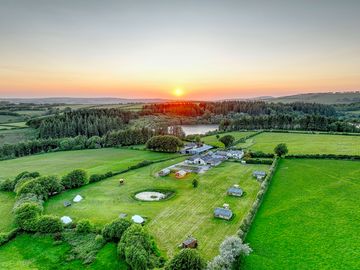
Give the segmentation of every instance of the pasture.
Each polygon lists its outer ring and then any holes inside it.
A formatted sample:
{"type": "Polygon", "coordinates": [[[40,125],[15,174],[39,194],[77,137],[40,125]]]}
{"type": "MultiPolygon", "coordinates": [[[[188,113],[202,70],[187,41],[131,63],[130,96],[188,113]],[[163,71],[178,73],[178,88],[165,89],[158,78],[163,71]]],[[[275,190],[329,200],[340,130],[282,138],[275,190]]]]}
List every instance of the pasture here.
{"type": "Polygon", "coordinates": [[[19,158],[10,160],[0,161],[0,172],[1,170],[0,180],[10,177],[14,177],[19,173],[23,171],[38,171],[44,175],[53,174],[62,175],[74,169],[79,168],[85,169],[89,174],[98,173],[104,173],[108,171],[120,171],[145,160],[154,161],[177,156],[177,154],[159,153],[145,151],[117,148],[105,148],[103,149],[94,149],[56,152],[36,155],[19,158]]]}
{"type": "Polygon", "coordinates": [[[329,154],[360,155],[360,136],[337,135],[315,134],[291,133],[286,133],[264,132],[247,140],[245,143],[236,145],[240,147],[248,148],[254,151],[261,151],[267,153],[273,153],[275,146],[281,143],[286,143],[289,150],[289,154],[329,154]]]}
{"type": "Polygon", "coordinates": [[[64,258],[71,248],[67,243],[55,244],[53,238],[47,235],[30,235],[24,234],[19,236],[6,245],[0,247],[0,269],[20,269],[24,270],[45,269],[63,270],[74,269],[101,270],[99,269],[118,270],[128,269],[127,268],[126,264],[116,259],[116,245],[112,243],[106,244],[98,253],[95,261],[89,265],[84,265],[80,260],[76,260],[68,262],[64,258]]]}
{"type": "Polygon", "coordinates": [[[359,208],[360,188],[359,182],[360,168],[360,163],[353,161],[327,160],[303,160],[285,160],[281,161],[262,204],[247,237],[246,242],[249,242],[254,251],[250,256],[245,258],[242,269],[355,269],[360,269],[360,261],[357,259],[360,253],[360,241],[359,230],[360,212],[359,208]]]}
{"type": "Polygon", "coordinates": [[[35,139],[37,135],[37,131],[35,129],[31,128],[21,128],[15,129],[8,127],[8,129],[4,130],[0,130],[0,146],[4,145],[5,144],[12,144],[28,140],[35,139]]]}
{"type": "Polygon", "coordinates": [[[148,219],[146,226],[155,238],[157,244],[162,252],[170,257],[178,250],[177,246],[190,234],[199,239],[199,250],[206,259],[210,259],[217,254],[219,246],[226,236],[236,234],[242,219],[249,209],[259,189],[259,183],[251,177],[252,171],[260,168],[267,170],[269,166],[259,165],[241,165],[240,163],[226,162],[201,175],[191,174],[180,180],[175,178],[173,174],[162,178],[156,177],[155,173],[161,169],[184,159],[179,159],[155,164],[125,173],[119,176],[96,183],[85,186],[75,190],[70,190],[54,197],[45,203],[45,212],[60,216],[67,215],[76,220],[86,218],[97,224],[102,225],[118,217],[122,212],[130,216],[138,214],[148,219]],[[154,202],[144,202],[133,199],[134,193],[148,189],[163,189],[175,191],[175,196],[167,200],[154,202]],[[213,218],[213,211],[215,207],[221,206],[227,202],[236,215],[231,221],[218,220],[213,218]],[[240,184],[246,193],[242,198],[227,197],[226,190],[234,184],[240,184]],[[71,200],[77,193],[84,197],[83,201],[66,208],[62,205],[65,200],[71,200]],[[194,178],[199,179],[199,188],[193,188],[191,183],[194,178]],[[125,184],[120,186],[118,178],[125,178],[125,184]]]}
{"type": "MultiPolygon", "coordinates": [[[[256,132],[250,131],[243,131],[245,132],[238,131],[234,131],[232,132],[228,132],[219,134],[220,138],[223,136],[227,135],[231,135],[235,138],[235,142],[236,141],[247,136],[254,134],[256,132]]],[[[223,148],[224,146],[224,144],[217,139],[215,134],[210,136],[206,136],[201,138],[204,143],[207,144],[217,147],[223,148]]]]}

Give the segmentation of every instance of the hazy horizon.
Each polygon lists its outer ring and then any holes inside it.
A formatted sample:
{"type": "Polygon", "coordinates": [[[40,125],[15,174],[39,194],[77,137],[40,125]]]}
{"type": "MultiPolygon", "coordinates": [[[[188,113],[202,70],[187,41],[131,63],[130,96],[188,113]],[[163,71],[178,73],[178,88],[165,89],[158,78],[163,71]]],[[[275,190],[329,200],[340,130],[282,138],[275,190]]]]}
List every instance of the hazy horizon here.
{"type": "Polygon", "coordinates": [[[253,1],[150,1],[90,1],[0,0],[0,96],[12,98],[21,97],[33,98],[50,97],[108,97],[134,99],[145,98],[180,99],[205,100],[248,98],[266,96],[283,96],[306,93],[356,91],[360,89],[360,15],[360,1],[253,1]]]}

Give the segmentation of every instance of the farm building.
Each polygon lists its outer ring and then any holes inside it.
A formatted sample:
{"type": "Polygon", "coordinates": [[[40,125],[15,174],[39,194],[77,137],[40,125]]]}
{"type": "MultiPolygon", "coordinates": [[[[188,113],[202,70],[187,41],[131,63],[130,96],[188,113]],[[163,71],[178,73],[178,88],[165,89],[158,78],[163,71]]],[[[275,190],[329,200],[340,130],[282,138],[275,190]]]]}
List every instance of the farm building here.
{"type": "Polygon", "coordinates": [[[235,186],[231,187],[227,190],[227,194],[231,196],[235,196],[240,197],[243,195],[243,190],[237,185],[233,185],[235,186]]]}
{"type": "Polygon", "coordinates": [[[169,175],[171,171],[169,170],[171,169],[166,168],[162,170],[158,173],[160,177],[161,176],[164,176],[169,175]]]}
{"type": "Polygon", "coordinates": [[[182,248],[197,248],[198,244],[197,239],[194,238],[190,236],[190,237],[187,238],[182,244],[182,248]]]}
{"type": "Polygon", "coordinates": [[[199,155],[195,155],[191,157],[186,160],[185,162],[189,164],[204,165],[206,165],[206,163],[204,159],[200,156],[199,155]]]}
{"type": "Polygon", "coordinates": [[[215,208],[214,213],[214,217],[223,219],[228,220],[230,220],[231,219],[233,214],[231,210],[229,209],[223,208],[217,207],[219,208],[215,208]]]}
{"type": "Polygon", "coordinates": [[[223,159],[212,157],[214,156],[207,155],[202,157],[204,158],[203,159],[205,163],[212,166],[216,166],[220,164],[221,164],[222,160],[223,159]]]}
{"type": "Polygon", "coordinates": [[[230,158],[236,159],[240,159],[243,158],[244,154],[244,152],[240,150],[229,150],[231,151],[227,151],[227,156],[230,158]]]}
{"type": "Polygon", "coordinates": [[[265,179],[266,173],[267,172],[261,171],[254,171],[253,173],[253,177],[257,178],[258,180],[262,180],[264,177],[265,179]]]}
{"type": "Polygon", "coordinates": [[[196,143],[187,143],[180,151],[181,154],[189,154],[189,152],[188,151],[198,146],[197,145],[196,143]]]}
{"type": "Polygon", "coordinates": [[[183,170],[180,170],[175,173],[176,178],[182,178],[186,176],[187,172],[183,170]]]}
{"type": "Polygon", "coordinates": [[[205,144],[199,147],[194,147],[190,149],[186,150],[186,153],[195,155],[200,154],[213,148],[213,147],[209,145],[205,145],[205,144]]]}

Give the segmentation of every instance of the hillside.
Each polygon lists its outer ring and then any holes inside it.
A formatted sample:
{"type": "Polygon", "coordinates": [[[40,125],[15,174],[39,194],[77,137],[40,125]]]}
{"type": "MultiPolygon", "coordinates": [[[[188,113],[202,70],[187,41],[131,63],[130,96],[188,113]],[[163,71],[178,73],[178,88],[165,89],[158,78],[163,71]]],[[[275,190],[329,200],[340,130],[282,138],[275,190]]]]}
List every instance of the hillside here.
{"type": "Polygon", "coordinates": [[[295,95],[272,98],[262,99],[271,102],[280,102],[284,103],[299,102],[310,102],[326,104],[346,104],[358,102],[360,101],[360,90],[355,92],[339,92],[317,93],[312,93],[295,95]]]}

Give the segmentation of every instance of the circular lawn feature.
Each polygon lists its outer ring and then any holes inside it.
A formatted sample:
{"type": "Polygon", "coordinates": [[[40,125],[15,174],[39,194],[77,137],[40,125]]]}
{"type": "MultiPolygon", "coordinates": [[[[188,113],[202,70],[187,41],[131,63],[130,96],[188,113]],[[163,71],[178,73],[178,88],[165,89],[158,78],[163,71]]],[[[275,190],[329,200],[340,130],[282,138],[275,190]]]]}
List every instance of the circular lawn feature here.
{"type": "Polygon", "coordinates": [[[175,192],[169,191],[151,190],[145,190],[147,191],[142,191],[137,193],[134,195],[135,199],[143,201],[158,201],[166,199],[170,197],[175,192]]]}

